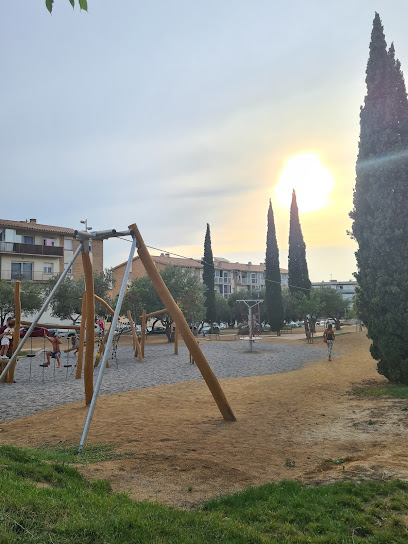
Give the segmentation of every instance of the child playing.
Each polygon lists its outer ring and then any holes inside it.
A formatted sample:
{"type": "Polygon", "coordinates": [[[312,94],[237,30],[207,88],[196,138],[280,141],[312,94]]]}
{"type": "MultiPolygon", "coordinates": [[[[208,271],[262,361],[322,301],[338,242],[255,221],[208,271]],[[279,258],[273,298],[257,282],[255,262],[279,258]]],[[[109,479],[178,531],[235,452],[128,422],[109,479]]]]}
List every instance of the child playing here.
{"type": "Polygon", "coordinates": [[[7,352],[9,348],[10,342],[12,340],[14,332],[15,321],[11,319],[8,323],[8,326],[0,336],[1,339],[0,358],[7,358],[7,352]]]}
{"type": "Polygon", "coordinates": [[[75,355],[77,355],[78,352],[79,340],[78,338],[75,333],[75,335],[71,336],[71,347],[75,349],[73,353],[75,355]]]}
{"type": "Polygon", "coordinates": [[[60,345],[63,343],[60,339],[58,334],[57,333],[51,338],[48,337],[50,336],[46,336],[47,340],[52,344],[52,351],[47,351],[46,354],[47,359],[47,363],[43,363],[48,366],[50,365],[50,356],[55,359],[56,359],[57,363],[57,368],[61,368],[60,361],[60,354],[61,356],[60,345]]]}

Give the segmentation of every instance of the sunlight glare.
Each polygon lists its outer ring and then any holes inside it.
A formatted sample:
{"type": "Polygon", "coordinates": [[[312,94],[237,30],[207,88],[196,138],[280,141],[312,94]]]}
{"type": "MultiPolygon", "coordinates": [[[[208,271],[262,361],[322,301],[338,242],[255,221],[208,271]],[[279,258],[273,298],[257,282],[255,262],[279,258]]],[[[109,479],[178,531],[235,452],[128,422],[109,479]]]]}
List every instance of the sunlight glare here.
{"type": "Polygon", "coordinates": [[[310,153],[304,153],[292,157],[288,160],[280,176],[278,184],[275,189],[275,193],[279,204],[287,209],[291,207],[292,191],[295,188],[298,207],[300,212],[306,213],[322,209],[329,205],[329,197],[334,185],[334,181],[330,170],[323,166],[318,155],[310,153]]]}

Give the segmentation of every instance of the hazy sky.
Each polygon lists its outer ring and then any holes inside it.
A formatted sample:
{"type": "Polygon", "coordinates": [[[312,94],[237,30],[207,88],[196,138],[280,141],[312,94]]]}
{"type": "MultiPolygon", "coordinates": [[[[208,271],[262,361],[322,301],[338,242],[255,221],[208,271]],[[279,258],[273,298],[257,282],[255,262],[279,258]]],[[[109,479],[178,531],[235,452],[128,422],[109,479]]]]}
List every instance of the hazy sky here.
{"type": "MultiPolygon", "coordinates": [[[[21,220],[34,217],[41,223],[78,228],[85,217],[94,229],[123,228],[136,221],[147,244],[195,258],[202,256],[206,222],[211,224],[213,255],[234,261],[260,263],[265,257],[267,201],[272,198],[282,267],[287,267],[289,207],[280,205],[275,190],[288,159],[303,153],[315,153],[335,181],[326,208],[300,214],[311,280],[348,280],[355,269],[354,244],[346,234],[352,202],[359,129],[359,109],[365,95],[365,70],[374,11],[380,12],[388,44],[393,40],[404,71],[408,74],[408,2],[364,0],[289,0],[285,3],[269,0],[148,0],[89,0],[89,13],[71,9],[68,0],[55,0],[52,17],[41,0],[2,1],[0,5],[1,74],[0,169],[3,191],[1,218],[21,220]]],[[[127,259],[130,244],[117,239],[105,243],[105,266],[113,266],[127,259]]],[[[306,199],[322,201],[322,187],[311,179],[306,199]]]]}

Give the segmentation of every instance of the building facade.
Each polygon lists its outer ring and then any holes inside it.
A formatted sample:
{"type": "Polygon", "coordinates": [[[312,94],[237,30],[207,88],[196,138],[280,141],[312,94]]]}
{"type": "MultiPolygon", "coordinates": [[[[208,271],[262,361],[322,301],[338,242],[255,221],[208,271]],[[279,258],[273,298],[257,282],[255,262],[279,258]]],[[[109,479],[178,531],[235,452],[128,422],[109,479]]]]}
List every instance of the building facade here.
{"type": "MultiPolygon", "coordinates": [[[[233,263],[221,258],[214,258],[214,275],[215,291],[226,299],[230,294],[240,291],[260,290],[265,287],[265,264],[255,265],[251,263],[243,264],[237,262],[233,263]]],[[[171,257],[168,253],[163,253],[157,256],[151,256],[159,271],[169,265],[181,267],[182,269],[192,271],[202,282],[203,266],[200,260],[171,257]]],[[[115,285],[112,291],[112,298],[119,293],[127,263],[125,262],[113,268],[113,277],[115,281],[115,285]]],[[[134,257],[132,264],[132,269],[129,278],[128,284],[138,278],[143,277],[146,273],[143,265],[139,257],[134,257]]],[[[288,282],[288,271],[281,268],[281,282],[283,286],[287,286],[288,282]]]]}
{"type": "Polygon", "coordinates": [[[341,294],[343,299],[349,301],[351,305],[353,297],[355,293],[355,289],[357,282],[352,280],[344,281],[331,280],[328,282],[312,282],[312,288],[329,287],[336,290],[341,294]]]}
{"type": "MultiPolygon", "coordinates": [[[[0,219],[0,279],[8,281],[13,281],[17,280],[26,281],[44,282],[56,275],[60,275],[71,259],[79,244],[74,238],[74,230],[69,228],[40,224],[34,219],[23,221],[17,221],[0,219]]],[[[99,273],[103,271],[103,240],[93,240],[91,248],[91,255],[94,271],[99,273]]],[[[76,279],[83,275],[82,259],[78,257],[68,274],[71,278],[76,279]]]]}

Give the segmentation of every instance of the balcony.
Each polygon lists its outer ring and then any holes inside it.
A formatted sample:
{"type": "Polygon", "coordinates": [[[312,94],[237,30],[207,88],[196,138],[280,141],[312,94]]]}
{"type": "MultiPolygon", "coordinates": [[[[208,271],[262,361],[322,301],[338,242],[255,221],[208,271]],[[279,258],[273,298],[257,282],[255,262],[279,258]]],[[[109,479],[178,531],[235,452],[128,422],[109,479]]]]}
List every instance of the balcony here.
{"type": "MultiPolygon", "coordinates": [[[[51,278],[56,276],[59,272],[48,273],[40,271],[26,270],[21,271],[11,270],[6,270],[2,269],[0,273],[1,280],[12,281],[24,281],[45,282],[51,278]]],[[[72,278],[72,272],[67,276],[72,278]]]]}
{"type": "Polygon", "coordinates": [[[6,242],[2,241],[0,244],[0,253],[11,253],[18,254],[35,255],[53,257],[63,257],[64,253],[64,248],[56,246],[48,246],[32,244],[15,243],[11,242],[6,242]]]}
{"type": "Polygon", "coordinates": [[[232,284],[232,277],[221,277],[215,276],[214,279],[214,283],[217,284],[232,284]]]}

